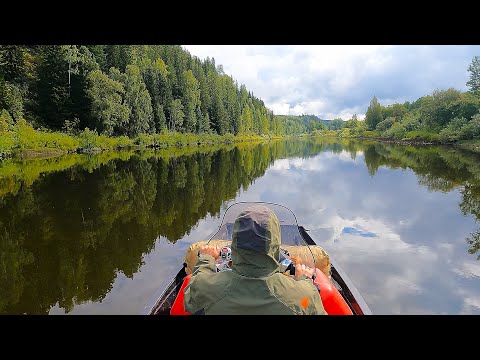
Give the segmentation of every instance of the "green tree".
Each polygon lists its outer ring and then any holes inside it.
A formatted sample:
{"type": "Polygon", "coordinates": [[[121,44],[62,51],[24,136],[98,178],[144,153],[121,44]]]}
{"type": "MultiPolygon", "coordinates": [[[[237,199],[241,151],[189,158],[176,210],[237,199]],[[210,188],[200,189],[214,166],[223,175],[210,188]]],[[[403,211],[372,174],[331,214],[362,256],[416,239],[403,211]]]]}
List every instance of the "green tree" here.
{"type": "Polygon", "coordinates": [[[0,45],[0,78],[6,81],[20,83],[25,80],[27,70],[25,58],[26,58],[28,51],[25,46],[13,45],[0,45]]]}
{"type": "Polygon", "coordinates": [[[261,123],[260,121],[261,129],[261,134],[268,134],[269,130],[269,126],[267,117],[267,113],[266,115],[265,113],[261,115],[261,123]]]}
{"type": "Polygon", "coordinates": [[[71,113],[71,103],[69,94],[68,71],[68,59],[70,47],[52,45],[42,46],[42,56],[43,60],[39,66],[37,86],[38,106],[37,111],[44,124],[49,128],[57,130],[61,129],[65,120],[72,118],[71,113]]]}
{"type": "Polygon", "coordinates": [[[367,110],[365,117],[365,123],[367,127],[368,130],[374,130],[379,122],[383,121],[382,108],[377,99],[375,95],[370,102],[370,104],[367,110]]]}
{"type": "Polygon", "coordinates": [[[100,68],[103,72],[107,72],[108,68],[107,55],[105,51],[106,46],[104,45],[94,45],[92,46],[88,46],[88,47],[90,51],[94,56],[96,61],[100,67],[100,68]]]}
{"type": "Polygon", "coordinates": [[[253,130],[253,119],[252,112],[248,103],[247,103],[245,107],[244,108],[244,114],[243,112],[244,120],[244,125],[243,132],[246,133],[251,133],[253,130]]]}
{"type": "Polygon", "coordinates": [[[346,121],[344,127],[353,129],[356,128],[361,127],[362,123],[358,118],[356,114],[354,114],[351,119],[346,121]]]}
{"type": "Polygon", "coordinates": [[[126,102],[131,110],[128,126],[128,134],[131,136],[135,136],[141,133],[153,132],[155,128],[153,116],[153,112],[150,95],[143,80],[139,67],[135,65],[127,65],[126,69],[125,96],[126,102]]]}
{"type": "Polygon", "coordinates": [[[402,121],[403,117],[408,111],[406,107],[402,104],[400,104],[396,103],[382,108],[382,114],[385,120],[389,117],[392,117],[396,119],[394,120],[398,122],[402,121]]]}
{"type": "Polygon", "coordinates": [[[11,129],[13,125],[13,120],[10,115],[9,112],[4,109],[1,109],[0,114],[0,134],[7,131],[11,129]]]}
{"type": "Polygon", "coordinates": [[[11,83],[6,81],[2,84],[0,81],[0,109],[3,108],[17,121],[23,117],[24,110],[22,93],[20,87],[14,83],[11,83]]]}
{"type": "Polygon", "coordinates": [[[155,112],[156,126],[157,131],[160,132],[164,131],[166,129],[167,125],[166,117],[164,112],[164,108],[163,105],[157,105],[155,112]]]}
{"type": "Polygon", "coordinates": [[[384,120],[378,123],[376,127],[376,131],[378,131],[382,132],[390,128],[396,121],[395,117],[391,116],[389,117],[388,117],[384,120]]]}
{"type": "Polygon", "coordinates": [[[478,95],[480,95],[480,56],[475,56],[472,61],[468,68],[468,70],[470,73],[469,79],[466,84],[469,87],[470,91],[478,95]]]}
{"type": "Polygon", "coordinates": [[[168,74],[167,67],[161,58],[153,60],[149,58],[145,55],[138,61],[143,75],[144,82],[151,97],[154,116],[155,127],[156,131],[160,132],[166,127],[165,114],[165,110],[169,103],[170,97],[167,93],[169,90],[167,82],[168,74]]]}
{"type": "Polygon", "coordinates": [[[108,136],[112,135],[119,129],[124,128],[128,122],[130,114],[130,109],[124,104],[123,99],[125,91],[121,83],[111,79],[100,70],[94,70],[87,77],[89,84],[88,94],[91,99],[92,105],[92,116],[96,121],[98,125],[96,129],[100,132],[108,136]]]}
{"type": "Polygon", "coordinates": [[[327,128],[327,127],[323,122],[314,120],[309,120],[307,124],[307,131],[312,132],[318,130],[326,130],[327,128]]]}
{"type": "Polygon", "coordinates": [[[206,112],[204,116],[204,114],[202,114],[200,107],[197,107],[197,111],[196,109],[197,114],[197,118],[199,122],[198,125],[198,129],[199,133],[208,133],[210,130],[210,122],[208,114],[208,112],[206,112]]]}
{"type": "Polygon", "coordinates": [[[459,117],[471,118],[479,109],[479,103],[477,98],[470,93],[468,97],[452,87],[446,90],[435,90],[432,95],[421,98],[419,102],[418,110],[421,122],[428,127],[433,128],[437,130],[443,127],[453,119],[459,117]]]}
{"type": "Polygon", "coordinates": [[[338,118],[333,120],[328,123],[328,129],[333,130],[338,130],[342,129],[345,125],[345,122],[340,118],[338,118]]]}
{"type": "Polygon", "coordinates": [[[183,101],[185,112],[185,120],[183,125],[185,132],[195,132],[197,125],[197,120],[198,122],[196,111],[197,107],[200,107],[200,92],[199,83],[191,70],[189,70],[184,72],[183,76],[184,82],[184,92],[183,101]]]}
{"type": "Polygon", "coordinates": [[[126,66],[132,63],[132,52],[131,45],[107,45],[104,50],[106,55],[107,65],[108,68],[112,67],[116,67],[122,72],[126,71],[126,66]]]}
{"type": "Polygon", "coordinates": [[[180,131],[180,129],[182,129],[183,124],[185,115],[183,111],[183,107],[182,103],[180,99],[176,99],[171,102],[170,115],[170,122],[171,130],[176,131],[180,131]]]}

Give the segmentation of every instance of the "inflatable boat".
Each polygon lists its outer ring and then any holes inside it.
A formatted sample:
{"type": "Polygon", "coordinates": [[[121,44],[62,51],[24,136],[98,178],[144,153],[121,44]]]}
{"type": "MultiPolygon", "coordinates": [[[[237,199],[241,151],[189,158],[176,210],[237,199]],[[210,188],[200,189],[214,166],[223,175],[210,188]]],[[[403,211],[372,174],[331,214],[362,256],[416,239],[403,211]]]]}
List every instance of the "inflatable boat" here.
{"type": "Polygon", "coordinates": [[[295,270],[295,263],[301,263],[320,270],[314,280],[320,290],[320,295],[327,315],[368,315],[372,314],[367,304],[355,286],[338,264],[329,255],[323,248],[316,243],[303,226],[298,225],[295,214],[288,208],[279,204],[263,202],[239,202],[229,206],[223,216],[222,222],[218,229],[205,240],[196,242],[190,245],[184,257],[183,266],[164,289],[159,289],[152,299],[142,310],[142,314],[151,315],[190,315],[184,308],[184,289],[188,284],[198,257],[198,249],[205,244],[215,245],[222,250],[216,262],[217,271],[228,271],[230,258],[230,244],[232,240],[233,225],[238,215],[249,206],[256,204],[261,204],[270,208],[277,215],[280,225],[281,244],[280,248],[279,271],[291,277],[295,270]]]}

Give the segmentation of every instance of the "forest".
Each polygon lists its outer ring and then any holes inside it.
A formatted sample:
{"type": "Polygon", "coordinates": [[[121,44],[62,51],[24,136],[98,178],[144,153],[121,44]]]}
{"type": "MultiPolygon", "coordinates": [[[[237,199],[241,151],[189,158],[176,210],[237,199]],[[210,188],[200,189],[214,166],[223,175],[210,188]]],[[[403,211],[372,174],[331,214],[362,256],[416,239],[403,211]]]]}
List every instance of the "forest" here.
{"type": "Polygon", "coordinates": [[[478,142],[480,138],[480,56],[475,56],[467,69],[469,73],[469,78],[466,84],[469,90],[464,92],[453,88],[443,90],[437,89],[429,95],[423,96],[412,102],[394,103],[383,107],[375,95],[372,99],[366,112],[364,121],[360,121],[356,115],[345,121],[341,119],[335,119],[330,122],[327,130],[321,129],[315,132],[319,135],[332,135],[342,137],[375,137],[383,139],[414,141],[449,144],[455,143],[476,144],[479,149],[478,142]]]}
{"type": "Polygon", "coordinates": [[[355,114],[349,120],[341,119],[323,120],[315,115],[276,115],[251,91],[224,72],[222,65],[216,64],[214,58],[199,59],[179,45],[0,45],[0,159],[22,153],[58,154],[72,152],[86,152],[135,147],[162,147],[206,144],[211,145],[303,134],[342,137],[372,137],[386,140],[431,143],[462,143],[480,151],[480,56],[475,56],[468,68],[469,78],[466,84],[469,90],[464,92],[453,88],[435,91],[412,102],[396,103],[383,106],[374,95],[362,121],[355,114]]]}
{"type": "Polygon", "coordinates": [[[155,146],[159,144],[168,144],[168,139],[179,137],[174,143],[222,142],[217,136],[271,137],[305,132],[303,121],[296,119],[286,119],[276,116],[265,106],[264,102],[230,76],[224,73],[222,65],[217,65],[214,58],[198,59],[179,45],[0,45],[0,157],[6,157],[16,150],[35,149],[59,149],[63,151],[74,151],[80,148],[90,150],[94,148],[106,149],[126,147],[136,145],[155,146]]]}

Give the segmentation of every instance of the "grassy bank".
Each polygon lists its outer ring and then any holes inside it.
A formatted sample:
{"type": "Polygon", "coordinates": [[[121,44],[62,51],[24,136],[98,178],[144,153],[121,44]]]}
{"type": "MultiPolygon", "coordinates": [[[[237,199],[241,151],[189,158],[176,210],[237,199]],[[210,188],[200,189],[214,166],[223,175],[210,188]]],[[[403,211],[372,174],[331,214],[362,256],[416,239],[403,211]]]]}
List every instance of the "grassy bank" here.
{"type": "Polygon", "coordinates": [[[254,148],[258,142],[250,141],[252,142],[241,142],[229,145],[221,144],[177,147],[177,146],[162,149],[148,148],[141,151],[136,151],[132,149],[119,151],[105,151],[94,154],[84,154],[74,153],[72,154],[48,157],[38,157],[24,158],[14,157],[2,160],[0,163],[0,197],[6,194],[11,193],[15,194],[23,187],[29,187],[44,174],[64,171],[68,169],[77,167],[82,170],[90,172],[108,163],[113,160],[121,160],[125,161],[135,156],[143,160],[153,158],[161,158],[167,162],[173,158],[178,158],[182,156],[190,156],[195,153],[212,153],[221,149],[230,149],[234,147],[241,149],[247,149],[254,148]]]}
{"type": "Polygon", "coordinates": [[[467,141],[461,141],[456,144],[455,145],[463,149],[469,150],[478,153],[480,153],[480,140],[469,140],[467,141]]]}
{"type": "Polygon", "coordinates": [[[480,139],[466,140],[453,140],[443,139],[436,133],[424,130],[420,131],[412,131],[404,133],[400,136],[384,136],[383,132],[352,129],[345,128],[340,130],[323,130],[312,133],[311,136],[320,137],[324,137],[347,138],[365,140],[372,140],[401,145],[415,145],[419,146],[426,145],[443,145],[456,147],[478,153],[480,153],[480,139]]]}
{"type": "Polygon", "coordinates": [[[203,133],[204,134],[194,134],[171,132],[167,132],[159,134],[141,134],[135,138],[121,137],[106,137],[88,129],[76,134],[68,134],[60,132],[52,132],[36,130],[21,119],[16,125],[6,129],[0,129],[0,158],[20,157],[24,158],[52,156],[57,156],[70,153],[96,153],[108,150],[147,148],[164,148],[206,145],[229,144],[241,142],[269,140],[277,137],[265,135],[245,135],[235,136],[231,134],[220,135],[203,133]]]}

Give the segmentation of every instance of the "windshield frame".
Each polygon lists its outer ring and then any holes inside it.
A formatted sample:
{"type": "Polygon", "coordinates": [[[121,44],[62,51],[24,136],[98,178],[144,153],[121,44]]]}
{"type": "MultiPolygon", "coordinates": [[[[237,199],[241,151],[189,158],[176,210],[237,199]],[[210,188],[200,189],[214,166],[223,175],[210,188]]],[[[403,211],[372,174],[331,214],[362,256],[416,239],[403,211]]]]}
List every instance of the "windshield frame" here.
{"type": "Polygon", "coordinates": [[[272,202],[256,201],[241,201],[230,204],[226,209],[222,217],[221,223],[216,230],[211,233],[207,238],[207,245],[213,240],[225,240],[230,242],[232,238],[233,225],[238,215],[245,209],[253,205],[263,205],[269,208],[276,214],[279,221],[281,233],[281,240],[280,249],[292,249],[292,247],[305,246],[308,250],[307,255],[312,259],[309,261],[302,261],[310,266],[314,265],[316,268],[316,260],[314,254],[299,228],[297,217],[291,209],[284,205],[272,202]]]}

